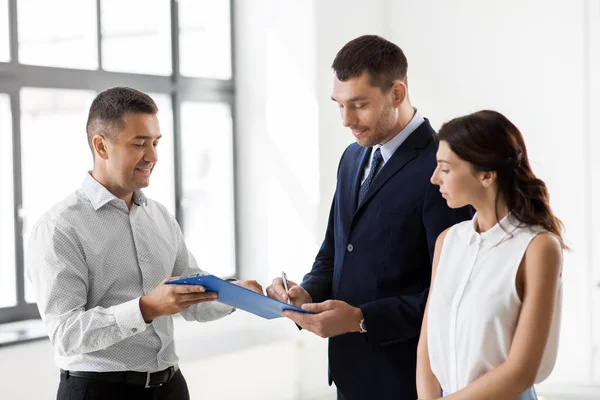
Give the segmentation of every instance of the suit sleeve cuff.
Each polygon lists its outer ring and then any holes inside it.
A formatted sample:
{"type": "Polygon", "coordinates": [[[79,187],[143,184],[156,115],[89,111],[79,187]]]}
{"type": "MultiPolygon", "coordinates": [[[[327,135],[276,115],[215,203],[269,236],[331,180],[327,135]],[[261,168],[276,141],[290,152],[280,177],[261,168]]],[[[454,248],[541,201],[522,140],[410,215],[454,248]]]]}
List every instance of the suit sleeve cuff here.
{"type": "Polygon", "coordinates": [[[114,311],[115,319],[121,333],[124,338],[135,335],[145,330],[147,326],[142,316],[139,304],[140,298],[137,298],[114,307],[114,311]]]}
{"type": "Polygon", "coordinates": [[[367,331],[368,332],[362,335],[372,348],[375,349],[379,347],[381,343],[382,339],[382,333],[380,328],[377,323],[378,316],[376,311],[368,303],[363,305],[359,306],[363,314],[364,324],[367,331]]]}

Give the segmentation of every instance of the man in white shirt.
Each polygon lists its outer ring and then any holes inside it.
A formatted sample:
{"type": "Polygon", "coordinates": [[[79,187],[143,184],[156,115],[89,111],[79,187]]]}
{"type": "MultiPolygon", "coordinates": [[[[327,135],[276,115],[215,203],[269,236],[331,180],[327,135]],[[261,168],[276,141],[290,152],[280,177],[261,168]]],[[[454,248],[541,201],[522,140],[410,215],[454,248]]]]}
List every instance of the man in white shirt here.
{"type": "MultiPolygon", "coordinates": [[[[54,348],[56,364],[62,369],[57,399],[66,399],[77,393],[81,398],[189,399],[189,394],[185,380],[178,367],[174,346],[172,314],[181,313],[186,320],[209,321],[229,315],[234,308],[215,302],[217,295],[194,285],[165,285],[165,281],[173,277],[202,273],[186,246],[177,221],[161,204],[146,198],[141,189],[148,186],[151,174],[157,161],[157,146],[161,137],[155,102],[147,95],[132,88],[116,87],[100,93],[91,105],[87,125],[88,141],[94,157],[94,170],[85,174],[82,187],[49,210],[34,227],[28,248],[27,269],[35,291],[39,310],[54,348]]],[[[235,283],[261,293],[262,289],[256,281],[236,281],[235,283]]]]}

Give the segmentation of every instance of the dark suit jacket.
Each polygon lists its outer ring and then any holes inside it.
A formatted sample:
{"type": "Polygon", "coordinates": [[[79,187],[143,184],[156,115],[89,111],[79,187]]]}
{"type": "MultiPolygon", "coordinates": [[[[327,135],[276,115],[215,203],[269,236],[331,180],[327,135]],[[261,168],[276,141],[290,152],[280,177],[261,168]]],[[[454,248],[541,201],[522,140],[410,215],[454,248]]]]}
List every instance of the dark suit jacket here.
{"type": "Polygon", "coordinates": [[[342,300],[362,310],[368,334],[351,333],[331,338],[329,342],[329,376],[345,399],[416,399],[416,350],[431,277],[431,266],[436,238],[444,229],[473,216],[471,207],[451,210],[441,196],[438,188],[429,182],[436,165],[437,144],[429,121],[425,120],[400,146],[376,176],[362,203],[356,204],[362,175],[371,150],[355,143],[349,146],[342,156],[338,169],[337,186],[330,213],[326,235],[312,268],[301,284],[310,294],[315,303],[331,299],[342,300]]]}

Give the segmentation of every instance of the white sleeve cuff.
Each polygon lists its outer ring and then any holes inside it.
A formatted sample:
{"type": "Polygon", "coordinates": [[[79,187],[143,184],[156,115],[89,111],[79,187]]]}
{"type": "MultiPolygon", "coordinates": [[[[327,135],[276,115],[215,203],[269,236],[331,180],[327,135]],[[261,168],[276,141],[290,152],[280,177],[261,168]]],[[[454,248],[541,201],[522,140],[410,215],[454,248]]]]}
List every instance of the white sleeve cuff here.
{"type": "Polygon", "coordinates": [[[201,322],[206,322],[216,320],[224,317],[235,311],[235,308],[225,304],[215,301],[210,301],[206,302],[203,302],[192,306],[185,310],[181,313],[184,318],[189,321],[194,320],[201,322]]]}
{"type": "Polygon", "coordinates": [[[142,316],[139,304],[141,298],[137,298],[113,307],[116,322],[124,338],[135,335],[145,330],[147,326],[142,316]]]}

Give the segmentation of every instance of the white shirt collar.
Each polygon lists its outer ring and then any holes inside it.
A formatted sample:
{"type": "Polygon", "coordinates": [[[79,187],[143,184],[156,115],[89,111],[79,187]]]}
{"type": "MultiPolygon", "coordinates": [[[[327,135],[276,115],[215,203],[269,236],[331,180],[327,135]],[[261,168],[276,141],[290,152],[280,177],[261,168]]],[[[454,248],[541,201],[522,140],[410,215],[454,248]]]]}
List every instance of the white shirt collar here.
{"type": "MultiPolygon", "coordinates": [[[[120,200],[109,191],[100,183],[92,177],[91,171],[88,171],[85,175],[82,185],[82,189],[86,194],[95,210],[98,210],[106,204],[115,199],[120,200]]],[[[143,192],[140,190],[133,193],[133,202],[139,206],[147,204],[147,199],[143,192]]]]}
{"type": "Polygon", "coordinates": [[[408,124],[396,135],[386,143],[383,145],[378,144],[373,146],[373,151],[372,149],[371,155],[373,155],[376,149],[379,148],[383,159],[384,164],[391,158],[394,153],[400,146],[409,136],[412,133],[424,122],[424,117],[422,116],[417,108],[414,108],[415,112],[414,116],[408,124]]]}
{"type": "Polygon", "coordinates": [[[476,243],[482,242],[486,245],[492,246],[496,246],[509,239],[512,238],[514,231],[522,224],[510,213],[503,218],[491,228],[485,232],[479,233],[478,230],[477,213],[475,213],[469,226],[470,235],[468,235],[469,245],[476,243]]]}

